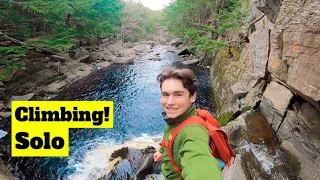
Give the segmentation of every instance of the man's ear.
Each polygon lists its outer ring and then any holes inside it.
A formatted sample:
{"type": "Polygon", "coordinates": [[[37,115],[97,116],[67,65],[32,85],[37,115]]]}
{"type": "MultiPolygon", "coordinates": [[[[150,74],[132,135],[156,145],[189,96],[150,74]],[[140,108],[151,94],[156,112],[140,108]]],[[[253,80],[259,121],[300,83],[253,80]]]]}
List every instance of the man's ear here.
{"type": "Polygon", "coordinates": [[[190,102],[193,103],[194,103],[196,99],[197,93],[195,92],[190,98],[190,102]]]}

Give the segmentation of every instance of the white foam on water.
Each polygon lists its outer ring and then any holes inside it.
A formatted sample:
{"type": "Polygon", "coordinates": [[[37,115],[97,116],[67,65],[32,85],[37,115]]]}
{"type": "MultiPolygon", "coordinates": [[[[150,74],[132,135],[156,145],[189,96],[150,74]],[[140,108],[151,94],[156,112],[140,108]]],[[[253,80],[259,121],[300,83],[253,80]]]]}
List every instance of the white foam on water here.
{"type": "MultiPolygon", "coordinates": [[[[84,157],[80,162],[76,163],[76,157],[72,158],[71,157],[68,163],[70,164],[68,165],[76,169],[76,172],[68,177],[68,179],[73,180],[83,180],[96,179],[103,176],[104,172],[106,169],[109,163],[109,158],[114,150],[116,150],[116,149],[119,145],[113,144],[116,143],[112,140],[110,140],[110,142],[99,143],[96,148],[93,149],[89,151],[85,152],[86,153],[84,157]]],[[[92,147],[94,142],[89,142],[86,146],[90,147],[91,146],[92,147]]],[[[74,152],[77,153],[82,153],[80,152],[74,152]]]]}
{"type": "Polygon", "coordinates": [[[0,129],[0,139],[9,133],[7,133],[7,132],[0,129]]]}
{"type": "Polygon", "coordinates": [[[261,164],[264,170],[270,175],[271,175],[271,170],[274,166],[273,160],[271,156],[267,153],[267,147],[262,147],[261,149],[261,147],[256,149],[254,148],[252,149],[255,156],[259,161],[261,164]]]}
{"type": "MultiPolygon", "coordinates": [[[[116,141],[112,140],[105,142],[99,143],[97,147],[95,144],[95,148],[87,152],[84,157],[79,163],[75,163],[75,159],[70,158],[69,162],[69,166],[70,166],[76,169],[76,172],[68,177],[69,180],[86,180],[97,179],[106,175],[108,167],[109,167],[110,163],[109,159],[112,153],[117,150],[123,147],[130,147],[139,149],[144,148],[151,145],[158,148],[158,140],[162,138],[162,134],[157,135],[153,136],[147,134],[143,134],[139,137],[133,137],[132,140],[126,142],[122,144],[116,144],[116,141]]],[[[97,140],[88,143],[88,146],[93,146],[93,144],[98,143],[97,140]]]]}
{"type": "Polygon", "coordinates": [[[270,175],[271,175],[271,170],[274,166],[274,161],[273,163],[274,157],[275,156],[270,156],[268,152],[268,148],[264,145],[260,145],[251,144],[241,147],[238,148],[242,149],[246,149],[247,151],[252,150],[252,151],[254,155],[260,163],[263,169],[270,175]]]}
{"type": "Polygon", "coordinates": [[[147,142],[158,143],[162,140],[163,134],[163,133],[156,135],[151,136],[151,135],[144,133],[142,133],[140,137],[134,137],[133,136],[132,141],[136,141],[147,142]]]}

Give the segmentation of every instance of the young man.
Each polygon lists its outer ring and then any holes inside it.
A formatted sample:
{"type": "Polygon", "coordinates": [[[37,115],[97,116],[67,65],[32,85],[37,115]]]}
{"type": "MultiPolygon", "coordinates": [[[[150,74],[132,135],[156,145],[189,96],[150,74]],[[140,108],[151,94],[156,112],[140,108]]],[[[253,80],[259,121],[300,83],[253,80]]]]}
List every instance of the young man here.
{"type": "MultiPolygon", "coordinates": [[[[207,129],[200,125],[195,124],[191,124],[181,129],[181,130],[175,139],[172,147],[172,151],[174,159],[178,167],[182,170],[181,175],[176,172],[173,167],[168,156],[168,152],[167,148],[161,148],[160,151],[154,154],[154,161],[159,161],[163,158],[163,162],[161,168],[164,176],[166,180],[176,180],[180,179],[187,180],[215,180],[222,179],[221,171],[216,160],[212,155],[209,145],[210,138],[207,129]]],[[[160,74],[157,78],[160,84],[161,92],[161,103],[164,110],[164,117],[167,124],[165,127],[163,139],[167,142],[170,134],[172,130],[189,117],[198,115],[194,103],[196,98],[196,94],[198,81],[194,73],[188,69],[167,69],[160,74]]]]}

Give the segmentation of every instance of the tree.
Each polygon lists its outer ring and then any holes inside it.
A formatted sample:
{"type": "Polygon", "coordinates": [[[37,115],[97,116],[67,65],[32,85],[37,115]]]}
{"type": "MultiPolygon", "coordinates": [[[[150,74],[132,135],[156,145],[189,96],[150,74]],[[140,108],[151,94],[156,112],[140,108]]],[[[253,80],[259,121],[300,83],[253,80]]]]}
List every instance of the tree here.
{"type": "Polygon", "coordinates": [[[162,23],[167,29],[167,31],[176,36],[180,36],[189,47],[190,50],[197,54],[202,54],[203,59],[204,58],[220,49],[220,47],[228,45],[228,42],[221,42],[217,41],[217,38],[233,31],[238,31],[242,24],[247,12],[246,8],[243,8],[245,3],[239,0],[200,0],[196,1],[190,0],[176,0],[171,2],[169,6],[165,8],[162,23]]]}

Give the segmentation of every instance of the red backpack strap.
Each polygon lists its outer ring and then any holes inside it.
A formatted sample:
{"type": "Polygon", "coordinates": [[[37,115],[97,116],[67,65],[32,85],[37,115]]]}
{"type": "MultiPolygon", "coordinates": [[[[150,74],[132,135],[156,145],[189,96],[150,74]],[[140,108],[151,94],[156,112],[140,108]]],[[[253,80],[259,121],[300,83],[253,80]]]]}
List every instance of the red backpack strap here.
{"type": "Polygon", "coordinates": [[[175,128],[172,131],[169,136],[167,145],[168,151],[168,155],[170,159],[170,161],[172,165],[174,170],[179,174],[183,173],[182,172],[182,171],[177,165],[175,161],[173,156],[173,152],[172,149],[175,138],[181,130],[181,129],[190,124],[197,124],[201,125],[205,127],[206,125],[205,121],[200,117],[198,116],[193,116],[185,120],[175,128]]]}

